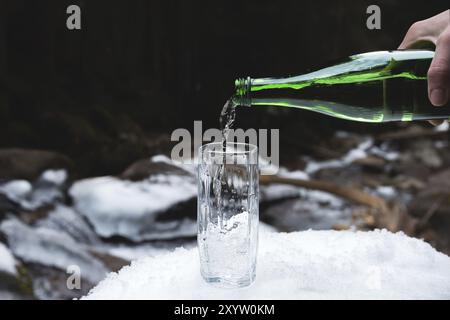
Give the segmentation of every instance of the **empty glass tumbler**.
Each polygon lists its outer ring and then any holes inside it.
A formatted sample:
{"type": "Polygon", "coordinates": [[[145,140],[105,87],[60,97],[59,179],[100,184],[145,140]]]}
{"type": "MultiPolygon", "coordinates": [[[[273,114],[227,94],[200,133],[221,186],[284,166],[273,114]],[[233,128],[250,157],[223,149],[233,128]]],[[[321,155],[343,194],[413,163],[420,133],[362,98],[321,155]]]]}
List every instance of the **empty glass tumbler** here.
{"type": "Polygon", "coordinates": [[[201,267],[201,273],[206,282],[223,287],[242,287],[250,285],[255,280],[256,261],[258,241],[259,201],[258,148],[253,145],[241,143],[228,143],[225,148],[221,143],[212,143],[201,146],[199,152],[198,177],[198,243],[201,267]]]}

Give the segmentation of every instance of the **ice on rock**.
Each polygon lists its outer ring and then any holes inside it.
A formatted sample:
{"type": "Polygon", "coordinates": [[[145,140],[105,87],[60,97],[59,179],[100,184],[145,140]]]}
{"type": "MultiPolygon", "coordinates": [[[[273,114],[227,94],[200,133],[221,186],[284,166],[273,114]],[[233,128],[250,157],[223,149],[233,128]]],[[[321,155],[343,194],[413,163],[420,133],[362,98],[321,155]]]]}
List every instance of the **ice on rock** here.
{"type": "Polygon", "coordinates": [[[18,220],[13,218],[3,221],[0,225],[0,231],[5,234],[8,240],[9,247],[15,256],[26,262],[39,264],[46,266],[51,266],[65,271],[69,266],[74,265],[79,266],[81,270],[90,270],[84,273],[84,277],[90,282],[95,283],[104,278],[108,270],[103,264],[96,259],[87,251],[87,247],[75,241],[68,235],[46,227],[40,227],[32,228],[18,220]]]}
{"type": "Polygon", "coordinates": [[[68,177],[68,175],[67,171],[63,169],[58,169],[60,170],[47,170],[43,172],[40,178],[40,180],[59,186],[64,184],[66,181],[68,177]]]}
{"type": "Polygon", "coordinates": [[[79,243],[88,244],[98,244],[100,241],[98,237],[81,215],[76,212],[73,208],[62,205],[57,205],[54,209],[50,211],[46,217],[36,222],[36,226],[54,230],[65,233],[79,243]]]}
{"type": "MultiPolygon", "coordinates": [[[[370,155],[380,157],[388,161],[393,161],[399,159],[399,153],[394,151],[389,150],[388,146],[386,144],[382,144],[380,148],[374,144],[374,140],[370,137],[366,137],[364,140],[353,149],[349,150],[344,156],[339,159],[335,159],[323,161],[317,161],[309,160],[304,172],[311,175],[323,169],[338,168],[346,166],[350,164],[359,159],[365,158],[370,155]]],[[[338,137],[343,134],[339,134],[338,137]]]]}
{"type": "Polygon", "coordinates": [[[411,238],[401,233],[394,234],[384,230],[368,232],[334,231],[310,231],[290,233],[261,233],[260,240],[256,282],[248,288],[226,290],[210,286],[203,281],[199,272],[199,261],[197,248],[189,249],[180,248],[172,252],[153,257],[142,258],[125,267],[117,273],[112,273],[89,293],[86,299],[353,299],[450,299],[450,257],[438,252],[422,240],[411,238]]]}
{"type": "Polygon", "coordinates": [[[375,191],[380,195],[385,198],[388,199],[392,199],[396,197],[397,195],[397,193],[394,187],[390,186],[378,186],[375,191]]]}
{"type": "MultiPolygon", "coordinates": [[[[300,196],[302,188],[294,186],[283,184],[269,184],[271,185],[261,186],[260,189],[260,197],[261,201],[274,201],[287,198],[296,197],[300,196]]],[[[285,168],[281,167],[278,171],[278,176],[286,178],[297,179],[309,180],[309,175],[303,171],[299,170],[293,171],[289,171],[285,168]]]]}
{"type": "Polygon", "coordinates": [[[75,183],[69,191],[73,199],[76,210],[85,216],[93,226],[98,234],[103,237],[110,237],[116,235],[123,236],[136,241],[191,236],[196,235],[196,226],[195,222],[187,218],[181,220],[167,221],[157,221],[158,214],[178,204],[196,197],[197,187],[194,178],[176,175],[156,175],[146,180],[136,182],[123,180],[112,177],[103,177],[81,180],[75,183]]]}
{"type": "Polygon", "coordinates": [[[2,243],[0,243],[0,272],[5,272],[14,275],[16,275],[17,271],[16,270],[16,263],[14,257],[7,247],[2,243]]]}
{"type": "Polygon", "coordinates": [[[10,200],[17,202],[19,202],[32,192],[32,187],[31,183],[25,180],[14,180],[0,185],[0,193],[2,193],[6,195],[10,200]]]}
{"type": "Polygon", "coordinates": [[[64,197],[61,187],[67,179],[67,170],[48,170],[43,172],[36,182],[32,183],[25,180],[13,180],[0,185],[0,192],[6,195],[11,200],[21,205],[22,208],[28,210],[34,210],[45,205],[60,202],[64,197]]]}
{"type": "Polygon", "coordinates": [[[446,121],[441,124],[435,127],[434,130],[438,132],[445,132],[449,130],[450,124],[446,121]]]}
{"type": "Polygon", "coordinates": [[[310,175],[320,170],[324,169],[333,168],[337,168],[342,167],[351,163],[358,159],[364,158],[368,155],[368,151],[373,145],[373,139],[367,138],[362,142],[355,148],[351,150],[340,159],[336,159],[319,162],[313,161],[309,161],[305,169],[305,172],[310,175]]]}

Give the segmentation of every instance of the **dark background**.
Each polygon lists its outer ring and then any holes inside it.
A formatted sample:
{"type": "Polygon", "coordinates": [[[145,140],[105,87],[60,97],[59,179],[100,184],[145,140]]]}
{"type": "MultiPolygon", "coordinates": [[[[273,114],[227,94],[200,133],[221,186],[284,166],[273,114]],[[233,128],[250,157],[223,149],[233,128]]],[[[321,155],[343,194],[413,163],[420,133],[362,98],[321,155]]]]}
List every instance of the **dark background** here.
{"type": "MultiPolygon", "coordinates": [[[[166,150],[172,130],[181,126],[192,130],[194,120],[203,120],[203,127],[218,127],[218,117],[223,104],[233,91],[234,78],[245,76],[281,76],[303,72],[313,67],[353,53],[396,48],[412,23],[448,9],[448,1],[351,1],[295,0],[277,1],[257,0],[235,1],[166,1],[131,0],[127,1],[0,0],[0,148],[28,148],[58,151],[72,159],[77,175],[117,174],[133,161],[166,150]],[[71,4],[80,5],[82,12],[82,30],[69,31],[66,27],[66,7],[71,4]],[[382,30],[366,29],[366,7],[377,3],[382,9],[382,30]]],[[[238,126],[245,127],[281,129],[281,161],[288,159],[287,149],[295,139],[298,154],[309,147],[301,141],[313,144],[335,130],[377,131],[392,125],[374,125],[347,122],[299,110],[284,110],[274,113],[267,109],[243,110],[238,112],[238,126]]]]}

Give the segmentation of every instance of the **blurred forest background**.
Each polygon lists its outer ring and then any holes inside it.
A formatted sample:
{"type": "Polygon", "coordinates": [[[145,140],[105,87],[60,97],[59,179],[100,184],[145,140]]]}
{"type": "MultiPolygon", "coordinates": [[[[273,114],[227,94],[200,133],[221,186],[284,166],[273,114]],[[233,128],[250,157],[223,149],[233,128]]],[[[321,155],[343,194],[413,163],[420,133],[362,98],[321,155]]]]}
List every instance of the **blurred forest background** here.
{"type": "MultiPolygon", "coordinates": [[[[445,10],[448,6],[447,1],[361,1],[287,0],[283,1],[249,0],[240,2],[226,1],[137,0],[125,1],[55,1],[0,0],[0,9],[0,148],[14,147],[56,150],[73,159],[77,173],[81,176],[118,173],[129,163],[152,152],[162,133],[169,134],[176,128],[183,127],[192,130],[194,120],[203,120],[203,128],[218,127],[218,116],[223,104],[233,91],[234,78],[245,76],[281,76],[300,73],[354,53],[396,48],[411,24],[445,10]],[[80,5],[82,12],[82,31],[69,31],[66,27],[66,7],[71,4],[80,5]],[[379,4],[382,10],[382,30],[366,29],[366,8],[371,4],[379,4]]],[[[239,111],[238,127],[281,128],[281,141],[294,140],[313,142],[338,129],[351,129],[363,131],[385,130],[386,126],[351,123],[297,110],[275,114],[262,109],[239,111]]]]}
{"type": "MultiPolygon", "coordinates": [[[[354,0],[325,1],[321,0],[247,0],[243,1],[121,0],[0,0],[0,299],[68,299],[84,295],[110,271],[115,271],[137,258],[171,250],[177,246],[194,247],[196,234],[196,181],[194,168],[176,166],[167,158],[173,145],[169,138],[174,129],[185,128],[192,132],[194,120],[203,120],[203,129],[219,127],[219,115],[224,103],[233,93],[235,78],[296,75],[356,53],[397,48],[411,24],[449,9],[448,1],[354,0]],[[81,7],[82,30],[69,31],[66,27],[66,8],[73,3],[81,7]],[[84,275],[81,290],[71,290],[66,286],[67,266],[79,265],[84,275]],[[381,7],[381,30],[368,30],[366,9],[372,3],[381,7]]],[[[448,124],[435,129],[428,122],[373,124],[344,121],[306,111],[269,108],[239,108],[236,126],[242,128],[280,128],[280,157],[283,175],[296,181],[261,179],[260,200],[261,226],[281,231],[316,229],[345,229],[368,230],[384,228],[424,239],[440,251],[450,254],[450,156],[448,124]]]]}

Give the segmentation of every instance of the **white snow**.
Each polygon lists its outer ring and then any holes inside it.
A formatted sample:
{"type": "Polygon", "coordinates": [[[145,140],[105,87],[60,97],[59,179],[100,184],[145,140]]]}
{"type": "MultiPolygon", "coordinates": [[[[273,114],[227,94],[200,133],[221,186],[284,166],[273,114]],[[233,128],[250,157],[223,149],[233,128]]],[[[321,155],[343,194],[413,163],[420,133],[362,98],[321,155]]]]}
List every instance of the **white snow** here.
{"type": "MultiPolygon", "coordinates": [[[[305,169],[305,173],[311,175],[322,169],[334,168],[338,168],[343,167],[349,165],[355,161],[359,159],[365,158],[370,155],[378,156],[388,161],[392,161],[397,160],[400,156],[398,152],[393,151],[389,149],[387,144],[383,144],[379,147],[374,144],[374,140],[370,137],[365,137],[362,142],[358,144],[355,148],[350,150],[343,156],[339,159],[335,159],[323,161],[315,161],[310,159],[305,169]]],[[[339,137],[343,135],[342,131],[341,133],[337,135],[339,137]]]]}
{"type": "Polygon", "coordinates": [[[29,210],[34,210],[47,204],[53,204],[59,201],[64,197],[62,192],[59,188],[60,185],[64,183],[67,177],[67,172],[64,170],[46,170],[39,178],[36,183],[33,184],[25,180],[13,180],[0,185],[0,192],[6,195],[11,200],[20,204],[22,208],[29,210]]]}
{"type": "MultiPolygon", "coordinates": [[[[131,261],[141,258],[148,257],[152,257],[171,252],[174,249],[166,248],[158,248],[151,244],[142,244],[144,245],[133,246],[121,245],[110,248],[105,251],[110,254],[123,259],[131,261]]],[[[193,248],[193,245],[189,246],[193,248]]]]}
{"type": "Polygon", "coordinates": [[[257,277],[254,284],[245,289],[221,289],[206,284],[200,277],[198,251],[194,248],[189,250],[181,248],[169,253],[140,259],[125,267],[117,273],[112,273],[89,293],[86,299],[450,299],[450,258],[434,249],[424,241],[408,237],[402,233],[394,234],[384,230],[370,232],[332,231],[310,231],[290,233],[261,233],[257,269],[257,277]]]}
{"type": "Polygon", "coordinates": [[[19,202],[25,197],[32,191],[32,187],[31,183],[25,180],[14,180],[0,185],[0,193],[1,193],[5,194],[8,198],[14,201],[19,202]]]}
{"type": "Polygon", "coordinates": [[[180,221],[155,222],[157,214],[177,204],[195,197],[197,193],[197,188],[194,178],[176,175],[156,175],[146,180],[136,182],[121,180],[114,177],[103,177],[81,180],[75,183],[69,191],[73,199],[76,210],[86,216],[100,236],[107,237],[115,235],[121,235],[133,240],[153,239],[157,232],[157,239],[170,238],[176,236],[191,236],[196,234],[196,224],[188,218],[180,221]]]}
{"type": "Polygon", "coordinates": [[[265,186],[260,186],[260,201],[274,201],[287,198],[296,197],[300,195],[301,191],[299,187],[292,186],[288,185],[276,184],[272,184],[265,186]]]}
{"type": "Polygon", "coordinates": [[[51,183],[58,186],[62,185],[67,180],[68,176],[68,174],[66,170],[62,169],[57,169],[59,170],[47,170],[42,173],[40,177],[40,180],[51,183]]]}
{"type": "Polygon", "coordinates": [[[56,230],[69,236],[79,243],[88,244],[92,245],[101,243],[98,237],[82,216],[76,212],[73,208],[63,205],[57,204],[54,209],[50,211],[46,217],[37,221],[33,226],[56,230]]]}
{"type": "Polygon", "coordinates": [[[378,186],[375,191],[378,194],[385,198],[390,199],[392,199],[396,197],[397,196],[397,192],[395,188],[391,186],[378,186]]]}
{"type": "Polygon", "coordinates": [[[449,123],[448,121],[444,121],[443,123],[435,127],[434,130],[438,132],[444,132],[449,130],[449,123]]]}
{"type": "Polygon", "coordinates": [[[8,248],[2,243],[0,243],[0,272],[5,272],[10,274],[15,275],[17,274],[16,267],[16,263],[14,257],[8,248]]]}
{"type": "Polygon", "coordinates": [[[370,154],[373,155],[378,156],[385,159],[389,161],[393,161],[397,160],[400,156],[401,155],[397,152],[388,150],[387,146],[386,145],[382,145],[380,148],[376,146],[373,146],[370,150],[370,154]]]}
{"type": "Polygon", "coordinates": [[[305,171],[308,174],[312,174],[320,170],[330,168],[338,168],[350,164],[355,160],[367,157],[367,150],[373,146],[373,138],[365,138],[356,148],[352,149],[340,159],[336,159],[318,162],[316,161],[308,161],[305,171]]]}
{"type": "Polygon", "coordinates": [[[27,262],[40,264],[46,266],[51,266],[65,271],[69,266],[74,265],[79,266],[81,270],[85,270],[84,277],[92,283],[96,283],[103,278],[107,273],[106,267],[89,253],[84,245],[77,242],[68,235],[46,227],[39,227],[33,228],[27,225],[15,218],[11,218],[0,223],[0,231],[6,235],[8,239],[8,243],[14,255],[22,260],[27,262]]]}

